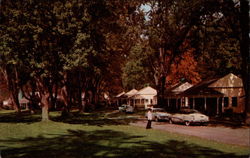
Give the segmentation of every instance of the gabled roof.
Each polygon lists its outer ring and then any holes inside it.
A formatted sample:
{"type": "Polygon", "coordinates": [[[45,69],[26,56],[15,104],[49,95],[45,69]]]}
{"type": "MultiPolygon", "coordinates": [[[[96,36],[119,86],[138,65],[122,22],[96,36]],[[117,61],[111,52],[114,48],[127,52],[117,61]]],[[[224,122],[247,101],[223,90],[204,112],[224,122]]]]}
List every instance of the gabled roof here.
{"type": "Polygon", "coordinates": [[[238,87],[242,88],[243,86],[243,84],[242,79],[231,73],[229,73],[229,74],[219,79],[208,86],[208,87],[213,88],[234,88],[238,87]]]}
{"type": "Polygon", "coordinates": [[[182,92],[183,92],[188,89],[192,87],[193,85],[188,82],[183,82],[185,83],[179,83],[174,85],[168,89],[166,90],[166,94],[164,95],[168,96],[172,96],[180,94],[182,92]]]}
{"type": "Polygon", "coordinates": [[[118,98],[124,94],[126,93],[124,91],[120,93],[115,96],[116,97],[118,98]]]}
{"type": "Polygon", "coordinates": [[[153,88],[149,86],[145,87],[140,90],[135,94],[137,95],[156,95],[157,93],[157,91],[153,88]]]}
{"type": "Polygon", "coordinates": [[[174,92],[178,92],[176,93],[181,92],[182,92],[192,87],[193,85],[187,82],[183,83],[182,83],[177,86],[171,90],[174,92]]]}
{"type": "Polygon", "coordinates": [[[182,93],[180,94],[183,96],[202,96],[200,95],[207,96],[221,96],[225,95],[221,93],[220,92],[215,90],[215,88],[242,88],[243,86],[242,79],[231,73],[223,77],[210,80],[208,80],[201,82],[198,84],[188,89],[182,93]]]}
{"type": "Polygon", "coordinates": [[[129,91],[128,92],[121,95],[120,97],[125,98],[131,97],[132,96],[138,92],[136,89],[133,89],[129,91]]]}
{"type": "Polygon", "coordinates": [[[188,89],[182,93],[180,94],[183,96],[199,96],[203,95],[218,96],[222,96],[223,94],[217,91],[216,92],[213,88],[207,87],[210,85],[218,80],[219,79],[210,79],[212,80],[208,80],[201,82],[198,84],[188,89]]]}
{"type": "Polygon", "coordinates": [[[20,99],[19,103],[21,104],[25,104],[29,103],[29,100],[25,99],[27,98],[23,98],[21,99],[20,99]]]}

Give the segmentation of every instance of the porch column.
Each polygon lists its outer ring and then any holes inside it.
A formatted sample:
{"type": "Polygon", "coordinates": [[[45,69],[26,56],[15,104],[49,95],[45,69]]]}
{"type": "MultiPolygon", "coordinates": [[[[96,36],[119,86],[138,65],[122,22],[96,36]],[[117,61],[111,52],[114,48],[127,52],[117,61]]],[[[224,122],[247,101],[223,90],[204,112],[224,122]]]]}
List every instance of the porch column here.
{"type": "Polygon", "coordinates": [[[193,109],[195,109],[195,98],[193,96],[193,109]]]}
{"type": "Polygon", "coordinates": [[[216,106],[217,108],[216,113],[218,116],[219,112],[219,98],[217,96],[216,100],[217,98],[217,102],[216,106]]]}
{"type": "Polygon", "coordinates": [[[222,99],[221,103],[222,102],[221,104],[222,108],[222,113],[224,113],[225,109],[224,104],[225,106],[225,101],[223,96],[222,99]]]}
{"type": "Polygon", "coordinates": [[[185,107],[188,107],[189,105],[189,101],[187,97],[184,97],[185,101],[185,107]]]}
{"type": "Polygon", "coordinates": [[[28,110],[29,110],[28,103],[25,104],[25,109],[28,110]]]}
{"type": "Polygon", "coordinates": [[[204,101],[205,101],[204,104],[204,108],[206,112],[207,109],[207,98],[205,96],[204,101]]]}
{"type": "Polygon", "coordinates": [[[229,102],[229,106],[227,107],[232,108],[232,97],[228,97],[229,102]]]}

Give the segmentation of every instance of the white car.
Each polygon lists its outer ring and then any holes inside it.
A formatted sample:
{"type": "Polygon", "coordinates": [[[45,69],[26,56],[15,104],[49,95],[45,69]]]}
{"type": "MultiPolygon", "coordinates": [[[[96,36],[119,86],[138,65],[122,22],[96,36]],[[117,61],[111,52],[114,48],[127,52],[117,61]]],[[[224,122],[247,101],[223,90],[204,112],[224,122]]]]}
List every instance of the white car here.
{"type": "Polygon", "coordinates": [[[169,120],[169,123],[183,123],[187,126],[189,126],[191,124],[207,124],[209,121],[209,117],[201,113],[196,110],[192,109],[183,109],[181,110],[179,111],[181,112],[171,115],[171,116],[169,120]]]}
{"type": "MultiPolygon", "coordinates": [[[[152,114],[154,122],[155,121],[168,121],[170,117],[171,114],[166,112],[165,111],[163,108],[151,108],[152,110],[152,114]]],[[[147,113],[146,111],[145,116],[147,119],[147,113]]]]}

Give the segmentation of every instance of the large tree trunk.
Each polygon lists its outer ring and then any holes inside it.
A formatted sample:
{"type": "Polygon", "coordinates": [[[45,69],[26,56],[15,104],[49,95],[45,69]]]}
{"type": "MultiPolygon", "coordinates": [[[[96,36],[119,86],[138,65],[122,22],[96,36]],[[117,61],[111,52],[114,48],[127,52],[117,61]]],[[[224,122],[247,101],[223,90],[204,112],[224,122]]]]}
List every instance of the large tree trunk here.
{"type": "Polygon", "coordinates": [[[164,106],[164,102],[165,88],[165,84],[166,80],[165,76],[161,76],[158,80],[160,81],[158,81],[157,90],[157,104],[162,107],[164,106]]]}
{"type": "Polygon", "coordinates": [[[48,102],[49,97],[49,93],[45,93],[47,94],[42,94],[41,99],[42,114],[42,121],[49,121],[49,100],[48,102]]]}
{"type": "Polygon", "coordinates": [[[83,102],[84,97],[83,99],[82,94],[82,90],[81,86],[78,87],[77,100],[80,114],[81,112],[82,114],[85,110],[85,106],[83,102]]]}
{"type": "Polygon", "coordinates": [[[166,61],[166,52],[164,48],[160,48],[159,51],[160,55],[159,53],[159,74],[158,78],[157,93],[157,104],[162,107],[164,106],[164,102],[165,90],[166,86],[165,88],[166,80],[166,65],[165,67],[166,61]]]}
{"type": "Polygon", "coordinates": [[[5,74],[4,74],[7,81],[8,87],[11,93],[11,99],[15,109],[18,114],[21,114],[21,108],[19,102],[18,95],[19,91],[18,82],[18,73],[16,67],[12,65],[7,65],[6,68],[5,74]]]}
{"type": "Polygon", "coordinates": [[[63,107],[61,115],[62,117],[66,117],[70,116],[71,104],[72,104],[71,97],[70,93],[71,93],[67,87],[65,85],[61,90],[61,98],[63,102],[63,107]]]}
{"type": "Polygon", "coordinates": [[[50,97],[51,110],[56,110],[57,95],[57,92],[58,88],[56,82],[54,86],[53,83],[49,88],[49,95],[50,93],[49,99],[50,97]],[[55,86],[55,91],[53,91],[53,89],[55,86]]]}
{"type": "Polygon", "coordinates": [[[11,93],[11,98],[12,102],[14,105],[15,111],[19,114],[21,114],[21,109],[18,98],[18,94],[17,94],[14,92],[11,93]]]}
{"type": "Polygon", "coordinates": [[[246,99],[245,100],[245,115],[246,123],[249,124],[250,124],[250,82],[250,61],[249,42],[249,1],[247,0],[240,0],[240,17],[241,35],[242,35],[240,43],[240,49],[243,61],[242,67],[243,71],[243,80],[245,92],[246,99]]]}

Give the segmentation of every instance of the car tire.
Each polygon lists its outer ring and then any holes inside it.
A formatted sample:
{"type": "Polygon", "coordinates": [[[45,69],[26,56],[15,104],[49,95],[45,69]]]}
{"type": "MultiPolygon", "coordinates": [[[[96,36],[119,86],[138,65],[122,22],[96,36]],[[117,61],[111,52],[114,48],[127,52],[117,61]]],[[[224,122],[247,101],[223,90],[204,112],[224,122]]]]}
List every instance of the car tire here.
{"type": "Polygon", "coordinates": [[[203,125],[201,126],[208,126],[208,123],[206,122],[201,124],[203,125]]]}
{"type": "Polygon", "coordinates": [[[185,125],[188,126],[190,125],[190,121],[185,121],[185,125]]]}
{"type": "Polygon", "coordinates": [[[155,117],[155,121],[158,122],[159,122],[159,121],[158,117],[155,117]]]}
{"type": "Polygon", "coordinates": [[[173,122],[170,118],[169,120],[169,123],[172,124],[173,124],[173,122]]]}

